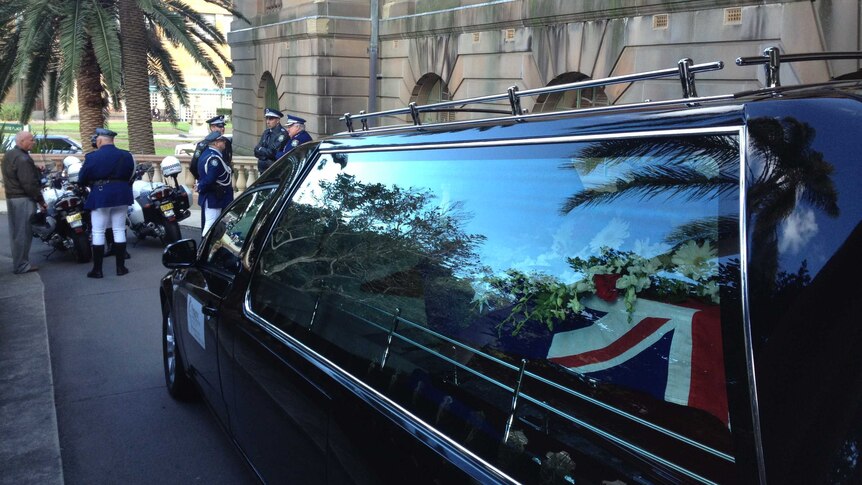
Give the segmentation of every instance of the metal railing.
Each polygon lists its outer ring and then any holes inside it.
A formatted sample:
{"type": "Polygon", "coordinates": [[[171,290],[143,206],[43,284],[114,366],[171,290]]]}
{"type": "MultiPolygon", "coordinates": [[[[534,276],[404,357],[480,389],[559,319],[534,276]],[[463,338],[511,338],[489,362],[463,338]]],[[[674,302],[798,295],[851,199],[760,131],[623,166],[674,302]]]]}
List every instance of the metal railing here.
{"type": "Polygon", "coordinates": [[[736,65],[741,66],[764,65],[766,85],[770,88],[781,87],[779,72],[780,67],[782,63],[817,61],[862,59],[862,52],[831,52],[796,54],[781,54],[777,47],[769,47],[763,51],[762,56],[748,57],[740,57],[735,60],[736,65]]]}
{"type": "Polygon", "coordinates": [[[524,114],[520,100],[525,97],[620,84],[672,77],[679,77],[682,87],[683,99],[697,98],[695,86],[695,73],[721,70],[725,65],[720,61],[703,64],[694,64],[691,58],[683,58],[678,63],[677,67],[563,84],[521,91],[517,86],[512,86],[504,93],[443,102],[420,106],[412,101],[407,107],[370,113],[361,112],[357,114],[345,113],[340,120],[345,122],[349,132],[354,132],[353,121],[358,119],[362,124],[362,131],[369,131],[368,120],[372,118],[409,114],[414,126],[421,125],[421,113],[452,111],[477,111],[463,108],[467,105],[490,103],[508,99],[510,109],[506,111],[488,110],[480,110],[484,112],[496,112],[516,117],[524,114]]]}
{"type": "MultiPolygon", "coordinates": [[[[235,193],[240,193],[256,181],[260,174],[257,167],[257,159],[253,157],[234,156],[232,160],[233,176],[233,185],[235,193]]],[[[164,157],[160,155],[134,155],[136,163],[151,163],[154,168],[152,178],[153,182],[164,182],[164,177],[160,169],[160,163],[164,157]]],[[[34,161],[40,166],[51,164],[58,169],[62,169],[62,160],[70,154],[31,154],[34,161]]],[[[194,186],[194,179],[189,170],[190,155],[176,155],[183,167],[183,171],[178,177],[179,182],[190,187],[194,186]]],[[[0,175],[0,199],[5,199],[5,190],[2,183],[2,175],[0,175]]],[[[75,155],[82,159],[84,155],[75,155]]]]}

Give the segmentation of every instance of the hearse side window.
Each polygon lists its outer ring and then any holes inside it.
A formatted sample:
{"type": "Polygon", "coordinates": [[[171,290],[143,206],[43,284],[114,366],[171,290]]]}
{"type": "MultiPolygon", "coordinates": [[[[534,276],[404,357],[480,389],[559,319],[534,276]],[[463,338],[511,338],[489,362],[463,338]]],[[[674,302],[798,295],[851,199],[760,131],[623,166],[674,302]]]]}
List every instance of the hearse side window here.
{"type": "Polygon", "coordinates": [[[862,373],[858,355],[862,342],[862,304],[859,297],[858,275],[862,272],[862,204],[858,203],[862,177],[859,143],[862,121],[858,100],[862,89],[855,89],[854,98],[809,103],[791,117],[782,106],[769,106],[748,122],[749,167],[746,171],[748,178],[749,263],[747,269],[752,334],[758,386],[758,400],[764,444],[768,483],[862,483],[862,462],[859,457],[862,440],[862,395],[859,384],[862,373]]]}
{"type": "Polygon", "coordinates": [[[206,262],[222,269],[232,272],[237,272],[240,259],[240,253],[254,221],[260,209],[273,192],[275,188],[267,188],[261,190],[243,194],[239,200],[213,225],[206,239],[206,246],[203,251],[206,262]]]}
{"type": "Polygon", "coordinates": [[[719,290],[738,252],[725,222],[738,218],[739,141],[736,135],[703,135],[536,145],[343,153],[318,159],[264,244],[250,288],[252,310],[370,385],[468,449],[518,479],[536,483],[540,476],[593,483],[649,477],[659,468],[664,479],[733,481],[734,467],[725,375],[719,290]],[[635,471],[624,457],[636,453],[650,465],[635,471]],[[521,385],[514,419],[507,426],[514,390],[521,385]]]}

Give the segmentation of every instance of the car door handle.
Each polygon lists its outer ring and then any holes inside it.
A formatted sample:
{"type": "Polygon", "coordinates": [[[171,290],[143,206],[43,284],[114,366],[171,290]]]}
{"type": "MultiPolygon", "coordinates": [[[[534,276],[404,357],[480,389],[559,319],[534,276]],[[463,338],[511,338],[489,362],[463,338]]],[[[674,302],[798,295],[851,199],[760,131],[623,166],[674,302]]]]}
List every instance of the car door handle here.
{"type": "Polygon", "coordinates": [[[218,313],[218,309],[212,306],[206,305],[202,307],[202,313],[207,316],[212,317],[216,317],[218,313]]]}

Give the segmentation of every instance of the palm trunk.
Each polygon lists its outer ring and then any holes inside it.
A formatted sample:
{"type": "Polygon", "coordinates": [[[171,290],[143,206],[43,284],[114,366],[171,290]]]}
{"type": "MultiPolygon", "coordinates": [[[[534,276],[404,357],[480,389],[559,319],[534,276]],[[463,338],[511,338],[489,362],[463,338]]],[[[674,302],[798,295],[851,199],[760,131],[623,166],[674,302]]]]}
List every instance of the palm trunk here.
{"type": "Polygon", "coordinates": [[[105,110],[107,103],[101,81],[101,71],[96,59],[92,44],[88,41],[85,48],[77,81],[78,107],[80,118],[80,131],[85,153],[92,150],[89,141],[96,128],[103,127],[105,122],[105,110]]]}
{"type": "Polygon", "coordinates": [[[147,34],[143,14],[134,0],[119,0],[120,21],[122,36],[122,56],[123,62],[126,117],[128,125],[130,151],[134,154],[155,154],[150,102],[147,49],[147,34]]]}

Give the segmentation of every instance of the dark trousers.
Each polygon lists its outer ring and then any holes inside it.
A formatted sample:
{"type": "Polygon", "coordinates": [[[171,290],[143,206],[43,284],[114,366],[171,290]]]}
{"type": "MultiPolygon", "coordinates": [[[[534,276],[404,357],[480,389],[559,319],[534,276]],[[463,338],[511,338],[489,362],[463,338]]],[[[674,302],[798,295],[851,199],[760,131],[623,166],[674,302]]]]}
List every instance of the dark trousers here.
{"type": "Polygon", "coordinates": [[[33,234],[30,220],[35,211],[36,205],[34,201],[28,198],[11,198],[6,201],[7,205],[9,230],[11,242],[11,249],[13,264],[13,272],[18,273],[22,273],[27,271],[31,265],[29,261],[29,252],[33,238],[33,234]]]}

